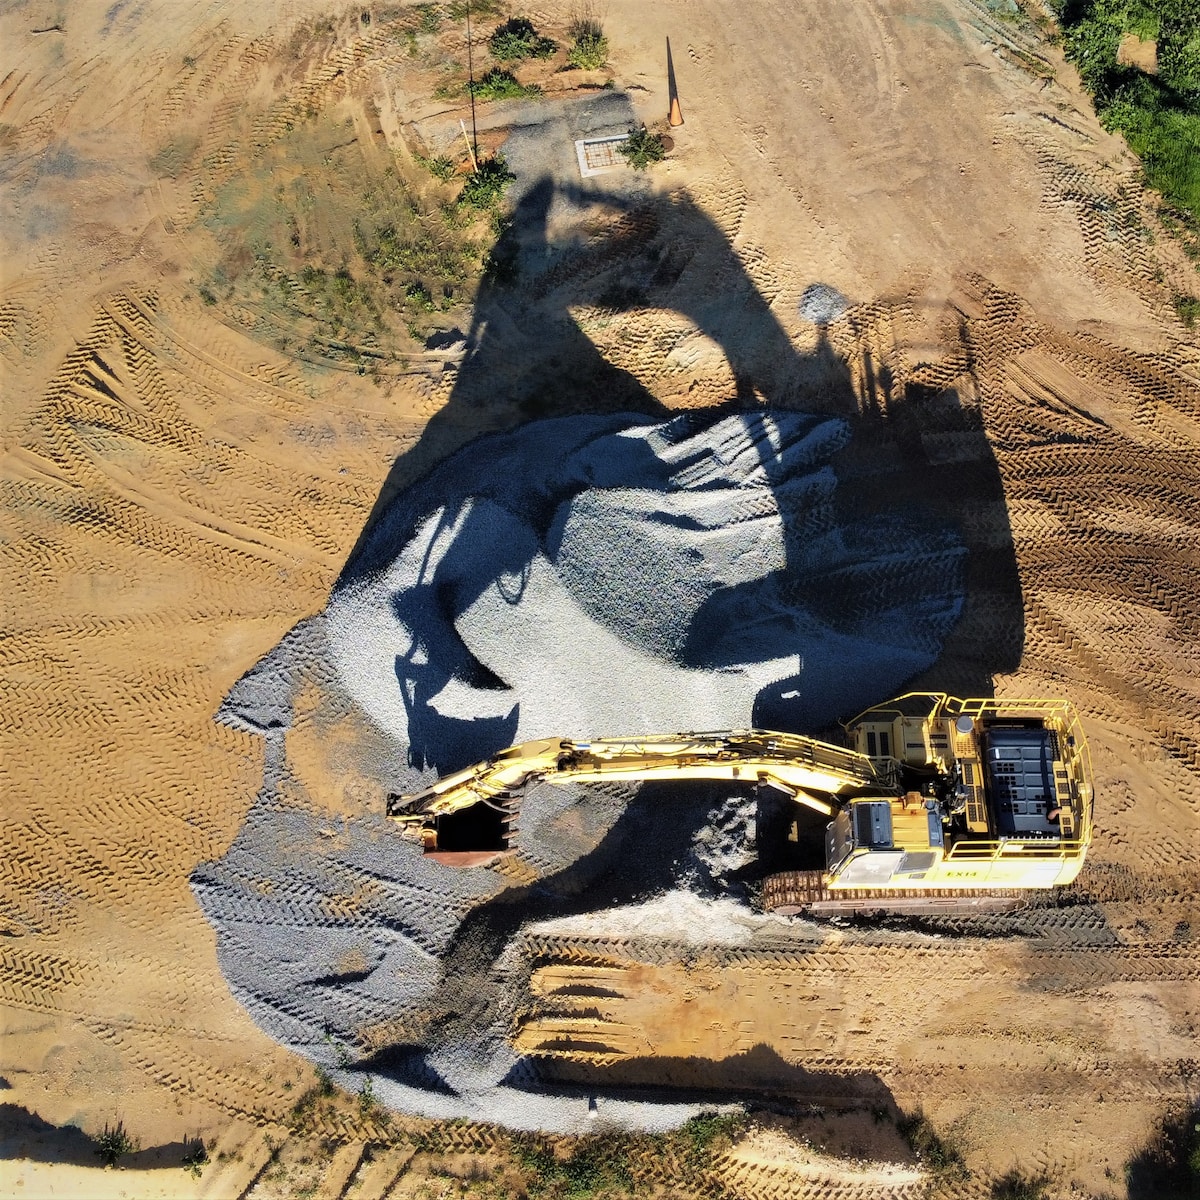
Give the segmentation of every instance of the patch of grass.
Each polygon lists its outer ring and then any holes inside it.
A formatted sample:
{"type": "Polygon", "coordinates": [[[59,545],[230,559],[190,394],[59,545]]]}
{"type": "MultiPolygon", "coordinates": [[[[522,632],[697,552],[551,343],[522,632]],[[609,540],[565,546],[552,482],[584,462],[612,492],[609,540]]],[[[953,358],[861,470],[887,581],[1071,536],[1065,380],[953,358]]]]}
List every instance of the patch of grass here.
{"type": "Polygon", "coordinates": [[[161,148],[149,161],[150,168],[157,175],[175,177],[188,165],[199,145],[199,138],[194,136],[174,138],[161,148]]]}
{"type": "Polygon", "coordinates": [[[743,1113],[721,1114],[713,1112],[702,1112],[688,1121],[668,1139],[677,1149],[684,1162],[694,1171],[708,1165],[729,1147],[736,1135],[745,1128],[747,1119],[743,1113]]]}
{"type": "Polygon", "coordinates": [[[377,327],[381,324],[379,308],[373,290],[365,280],[356,279],[348,268],[342,267],[332,272],[310,265],[300,271],[300,281],[319,311],[337,332],[359,328],[367,324],[377,327]]]}
{"type": "Polygon", "coordinates": [[[1200,298],[1185,293],[1177,293],[1173,298],[1174,307],[1180,319],[1188,329],[1194,329],[1200,317],[1200,298]]]}
{"type": "Polygon", "coordinates": [[[507,186],[515,177],[508,169],[505,159],[499,155],[479,161],[478,168],[467,178],[459,198],[459,204],[478,210],[493,209],[499,202],[507,186]]]}
{"type": "Polygon", "coordinates": [[[581,1139],[567,1158],[560,1158],[546,1142],[539,1138],[527,1136],[514,1139],[513,1156],[525,1177],[526,1194],[531,1197],[553,1197],[557,1200],[586,1200],[591,1197],[628,1194],[634,1187],[634,1178],[630,1168],[628,1150],[630,1139],[619,1136],[598,1135],[581,1139]]]}
{"type": "MultiPolygon", "coordinates": [[[[398,163],[378,164],[338,153],[347,133],[340,116],[322,113],[313,121],[281,135],[267,153],[242,156],[243,168],[221,187],[202,219],[222,248],[222,257],[208,278],[198,279],[192,289],[206,305],[237,304],[260,321],[253,332],[276,346],[280,337],[306,356],[338,361],[353,370],[396,361],[409,349],[410,326],[423,324],[430,312],[470,301],[484,268],[491,221],[510,177],[500,161],[485,163],[476,178],[458,177],[456,163],[446,156],[421,160],[423,168],[446,186],[429,187],[426,178],[407,178],[398,163]]],[[[332,1043],[331,1061],[345,1066],[351,1059],[344,1046],[332,1043]]]]}
{"type": "Polygon", "coordinates": [[[503,6],[503,0],[452,0],[447,7],[447,13],[451,20],[460,21],[464,20],[469,13],[475,19],[494,16],[502,12],[503,6]]]}
{"type": "Polygon", "coordinates": [[[423,3],[416,6],[417,22],[417,32],[428,35],[432,35],[439,32],[442,22],[442,13],[439,5],[434,3],[423,3]]]}
{"type": "Polygon", "coordinates": [[[131,1137],[125,1129],[123,1121],[118,1121],[115,1127],[109,1127],[107,1123],[103,1132],[95,1140],[95,1152],[108,1167],[115,1167],[121,1158],[140,1149],[140,1143],[131,1137]]]}
{"type": "Polygon", "coordinates": [[[1159,1129],[1147,1146],[1132,1159],[1126,1167],[1125,1176],[1129,1200],[1164,1200],[1177,1197],[1181,1200],[1193,1200],[1200,1195],[1200,1103],[1167,1112],[1159,1129]]]}
{"type": "Polygon", "coordinates": [[[494,59],[501,62],[519,62],[531,58],[544,59],[553,54],[557,47],[555,41],[540,34],[530,20],[524,17],[513,17],[498,27],[491,35],[488,42],[489,51],[494,59]]]}
{"type": "MultiPolygon", "coordinates": [[[[287,1118],[287,1125],[295,1133],[307,1136],[315,1133],[324,1119],[338,1111],[340,1097],[338,1090],[327,1073],[319,1066],[316,1070],[316,1084],[305,1091],[294,1105],[287,1118]]],[[[277,1151],[273,1151],[274,1158],[277,1158],[277,1151]]]]}
{"type": "Polygon", "coordinates": [[[1194,0],[1051,0],[1062,26],[1067,56],[1074,62],[1106,128],[1121,133],[1142,162],[1146,181],[1172,205],[1185,212],[1193,233],[1200,227],[1200,36],[1194,0]],[[1156,41],[1158,68],[1156,76],[1116,62],[1118,46],[1126,32],[1156,41]]]}
{"type": "Polygon", "coordinates": [[[665,157],[666,149],[661,135],[649,132],[644,125],[639,129],[631,129],[627,138],[615,148],[635,170],[646,170],[651,164],[659,162],[665,157]]]}
{"type": "Polygon", "coordinates": [[[939,1135],[922,1110],[918,1109],[914,1114],[901,1118],[897,1123],[897,1129],[922,1165],[937,1179],[966,1179],[969,1175],[962,1151],[951,1138],[939,1135]]]}
{"type": "Polygon", "coordinates": [[[302,23],[293,31],[286,52],[289,58],[300,60],[309,52],[315,52],[316,57],[332,43],[336,35],[336,27],[332,18],[325,18],[314,18],[302,23]]]}
{"type": "Polygon", "coordinates": [[[712,1195],[703,1176],[729,1147],[734,1137],[745,1128],[747,1119],[742,1113],[730,1115],[707,1112],[694,1117],[673,1133],[656,1135],[609,1133],[584,1137],[573,1143],[568,1154],[540,1135],[513,1135],[509,1147],[514,1162],[524,1177],[524,1193],[534,1200],[585,1200],[590,1197],[623,1197],[640,1194],[647,1189],[647,1179],[640,1178],[636,1163],[653,1160],[675,1163],[693,1186],[696,1195],[712,1195]]]}
{"type": "Polygon", "coordinates": [[[522,85],[510,71],[499,68],[492,68],[472,84],[467,83],[467,90],[479,100],[486,101],[533,97],[541,94],[541,88],[536,85],[522,85]]]}

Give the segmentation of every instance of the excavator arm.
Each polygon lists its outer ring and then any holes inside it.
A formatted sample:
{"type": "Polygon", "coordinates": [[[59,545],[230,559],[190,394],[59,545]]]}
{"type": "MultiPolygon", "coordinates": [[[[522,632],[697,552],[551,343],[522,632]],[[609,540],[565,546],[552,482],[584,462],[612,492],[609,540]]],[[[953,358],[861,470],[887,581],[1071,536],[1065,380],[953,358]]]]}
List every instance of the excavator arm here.
{"type": "Polygon", "coordinates": [[[851,795],[891,796],[894,790],[868,756],[804,737],[767,731],[741,730],[577,742],[564,739],[543,739],[511,747],[478,764],[445,777],[419,793],[388,797],[388,814],[404,831],[429,845],[438,818],[481,803],[507,811],[524,790],[536,783],[564,784],[601,781],[720,780],[766,784],[829,817],[838,807],[829,798],[851,795]]]}

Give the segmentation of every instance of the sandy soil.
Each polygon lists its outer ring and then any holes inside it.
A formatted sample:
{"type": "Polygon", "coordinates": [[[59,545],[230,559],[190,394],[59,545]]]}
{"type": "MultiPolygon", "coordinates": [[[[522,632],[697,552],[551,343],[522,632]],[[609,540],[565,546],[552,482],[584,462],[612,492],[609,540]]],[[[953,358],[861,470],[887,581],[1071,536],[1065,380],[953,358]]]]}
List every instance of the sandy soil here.
{"type": "MultiPolygon", "coordinates": [[[[619,1084],[669,1070],[691,1085],[701,1057],[753,1089],[924,1112],[963,1146],[980,1195],[1012,1166],[1093,1195],[1122,1195],[1124,1170],[1172,1105],[1194,1097],[1200,808],[1200,514],[1200,350],[1171,303],[1200,282],[1140,191],[1133,159],[1097,123],[1057,50],[970,0],[874,0],[828,12],[787,4],[608,2],[616,87],[649,123],[665,115],[664,41],[670,36],[686,122],[640,209],[597,214],[593,240],[554,258],[555,208],[542,245],[517,249],[562,266],[531,299],[487,295],[488,336],[517,358],[568,324],[566,365],[538,362],[528,378],[605,379],[668,410],[742,398],[812,406],[836,384],[873,422],[861,466],[871,502],[935,479],[938,511],[955,509],[972,561],[963,620],[922,686],[993,681],[1001,694],[1069,694],[1087,717],[1097,772],[1097,840],[1071,906],[1043,909],[1022,929],[814,931],[734,951],[603,927],[540,934],[532,949],[543,972],[616,972],[601,1019],[624,1030],[626,1052],[600,1065],[569,1053],[547,1056],[564,1078],[619,1084]],[[837,289],[851,307],[823,336],[799,308],[812,283],[837,289]],[[658,240],[692,249],[672,279],[649,287],[646,252],[658,240]],[[747,278],[758,296],[722,303],[747,278]]],[[[480,433],[548,413],[545,393],[467,377],[460,351],[426,351],[398,320],[375,334],[380,353],[361,374],[329,323],[251,290],[244,227],[271,229],[274,179],[253,175],[313,114],[346,130],[344,147],[312,142],[307,178],[326,188],[310,238],[327,249],[346,237],[337,197],[365,193],[390,165],[424,195],[412,155],[449,149],[461,110],[432,97],[440,55],[463,55],[461,34],[419,35],[416,58],[385,17],[308,5],[31,3],[0,15],[4,289],[0,304],[5,433],[3,855],[0,872],[4,1098],[48,1127],[15,1135],[0,1178],[13,1194],[84,1194],[90,1151],[60,1126],[94,1135],[116,1120],[167,1158],[198,1136],[218,1160],[197,1184],[179,1167],[175,1194],[262,1197],[313,1185],[323,1195],[417,1195],[442,1180],[400,1143],[365,1156],[388,1135],[353,1105],[323,1113],[309,1137],[290,1136],[288,1117],[313,1071],[258,1030],[228,989],[188,877],[230,848],[263,781],[264,741],[212,720],[232,684],[326,599],[377,502],[480,433]]],[[[882,1183],[816,1169],[769,1139],[733,1152],[728,1175],[744,1195],[865,1195],[882,1183]]],[[[372,798],[342,794],[318,724],[288,733],[294,778],[332,780],[320,803],[352,810],[372,798]]],[[[442,1151],[486,1160],[492,1132],[453,1127],[442,1151]]],[[[114,1194],[161,1195],[158,1171],[104,1175],[114,1194]]],[[[520,106],[481,109],[485,144],[497,145],[520,106]]],[[[469,326],[469,286],[425,326],[469,326]]],[[[518,1036],[532,1042],[566,1014],[531,1011],[518,1036]]],[[[559,33],[566,9],[538,4],[528,15],[559,33]]]]}

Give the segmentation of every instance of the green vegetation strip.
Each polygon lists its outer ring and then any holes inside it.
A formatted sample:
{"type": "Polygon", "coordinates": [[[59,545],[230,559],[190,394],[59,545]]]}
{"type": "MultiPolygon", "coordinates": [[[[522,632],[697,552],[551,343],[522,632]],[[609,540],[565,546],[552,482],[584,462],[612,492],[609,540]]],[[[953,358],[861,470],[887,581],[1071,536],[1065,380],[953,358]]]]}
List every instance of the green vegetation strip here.
{"type": "Polygon", "coordinates": [[[1063,32],[1066,54],[1077,67],[1105,128],[1122,133],[1133,151],[1141,158],[1147,182],[1183,215],[1192,232],[1200,232],[1200,13],[1196,0],[1051,0],[1063,32]],[[1157,44],[1157,74],[1117,62],[1118,47],[1126,33],[1157,44]]]}

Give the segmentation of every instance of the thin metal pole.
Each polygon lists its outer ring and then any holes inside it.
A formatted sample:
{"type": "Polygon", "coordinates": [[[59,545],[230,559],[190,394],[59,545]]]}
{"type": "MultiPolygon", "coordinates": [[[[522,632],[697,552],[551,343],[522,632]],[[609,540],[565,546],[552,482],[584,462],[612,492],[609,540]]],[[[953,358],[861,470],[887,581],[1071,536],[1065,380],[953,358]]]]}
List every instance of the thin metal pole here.
{"type": "Polygon", "coordinates": [[[469,90],[471,107],[472,123],[473,157],[475,164],[475,169],[478,170],[478,148],[473,66],[471,18],[470,5],[472,0],[466,0],[467,43],[469,76],[469,90]]]}

